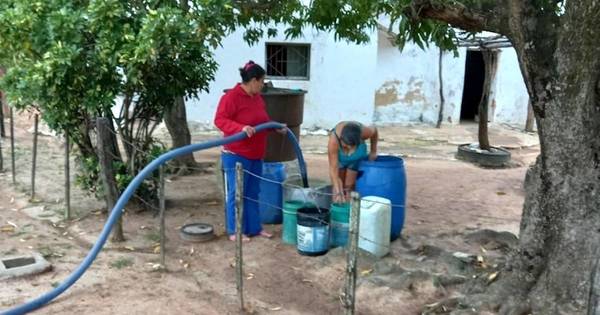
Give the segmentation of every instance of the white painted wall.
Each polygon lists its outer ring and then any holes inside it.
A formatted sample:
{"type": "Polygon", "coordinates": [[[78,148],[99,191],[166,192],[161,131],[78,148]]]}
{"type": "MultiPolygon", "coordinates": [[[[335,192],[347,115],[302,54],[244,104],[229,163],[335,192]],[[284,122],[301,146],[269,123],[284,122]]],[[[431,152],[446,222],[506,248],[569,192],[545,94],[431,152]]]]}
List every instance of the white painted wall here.
{"type": "MultiPolygon", "coordinates": [[[[307,30],[302,38],[288,41],[283,36],[283,27],[279,27],[280,35],[275,38],[265,38],[253,46],[248,46],[242,39],[243,32],[239,31],[227,37],[223,42],[223,47],[216,50],[215,55],[219,68],[210,87],[210,93],[202,93],[199,99],[187,100],[188,119],[213,128],[212,123],[217,104],[225,89],[230,88],[240,81],[238,68],[250,59],[264,66],[265,62],[265,42],[276,42],[311,43],[310,80],[273,80],[275,87],[296,88],[306,90],[303,129],[330,128],[341,120],[356,120],[365,123],[388,124],[400,124],[414,122],[437,123],[439,109],[438,49],[434,47],[424,50],[409,42],[402,52],[389,41],[385,32],[373,31],[370,43],[362,45],[334,41],[333,34],[307,30]]],[[[500,52],[496,81],[492,83],[492,93],[490,101],[496,105],[491,111],[491,121],[522,127],[526,119],[528,98],[514,49],[508,47],[500,52]]],[[[459,123],[465,71],[466,49],[461,47],[457,58],[451,52],[443,55],[443,78],[445,103],[443,124],[459,123]]]]}
{"type": "Polygon", "coordinates": [[[498,67],[497,71],[494,97],[495,103],[494,122],[498,123],[502,123],[518,127],[524,128],[527,116],[527,109],[529,97],[527,91],[519,66],[516,51],[512,48],[503,48],[499,54],[498,67]]]}
{"type": "Polygon", "coordinates": [[[373,40],[364,46],[335,41],[333,34],[307,30],[302,38],[294,40],[286,40],[281,26],[279,37],[264,39],[254,46],[248,46],[243,40],[241,30],[224,39],[223,46],[215,51],[215,56],[219,66],[215,79],[210,86],[210,93],[200,95],[199,99],[187,100],[187,109],[188,119],[211,126],[218,102],[225,89],[230,88],[240,81],[238,68],[249,60],[253,60],[264,67],[265,61],[265,42],[274,42],[311,43],[310,60],[310,80],[272,80],[276,87],[306,89],[303,128],[332,128],[339,120],[355,120],[370,124],[373,120],[373,80],[377,56],[377,36],[375,30],[372,36],[373,40]]]}
{"type": "MultiPolygon", "coordinates": [[[[392,45],[385,32],[379,31],[377,62],[375,81],[376,86],[374,116],[375,122],[381,124],[420,122],[435,124],[438,118],[440,105],[438,64],[439,50],[434,47],[424,50],[409,42],[401,53],[398,47],[392,45]]],[[[442,62],[445,105],[444,110],[444,123],[459,123],[465,67],[465,55],[463,48],[459,56],[455,58],[452,53],[445,53],[442,62]]]]}

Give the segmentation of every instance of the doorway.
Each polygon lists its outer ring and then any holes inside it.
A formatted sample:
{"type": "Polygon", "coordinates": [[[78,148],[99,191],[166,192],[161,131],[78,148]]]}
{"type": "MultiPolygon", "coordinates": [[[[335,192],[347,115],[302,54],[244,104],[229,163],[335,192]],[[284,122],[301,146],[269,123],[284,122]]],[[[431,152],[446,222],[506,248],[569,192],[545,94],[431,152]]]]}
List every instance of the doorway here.
{"type": "Polygon", "coordinates": [[[478,50],[468,50],[466,59],[463,94],[461,106],[460,122],[473,122],[478,114],[478,106],[482,97],[485,78],[485,66],[482,52],[478,50]]]}

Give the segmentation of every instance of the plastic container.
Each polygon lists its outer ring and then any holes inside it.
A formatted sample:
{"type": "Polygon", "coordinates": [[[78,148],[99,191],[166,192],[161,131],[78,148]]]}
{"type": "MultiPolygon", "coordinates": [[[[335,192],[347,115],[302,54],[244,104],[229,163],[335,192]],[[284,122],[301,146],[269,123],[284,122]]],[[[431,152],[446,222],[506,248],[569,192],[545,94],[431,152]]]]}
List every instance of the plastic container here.
{"type": "Polygon", "coordinates": [[[262,176],[270,181],[260,179],[259,207],[259,211],[262,224],[282,224],[282,213],[281,209],[283,204],[282,199],[282,185],[276,183],[282,183],[286,177],[285,165],[279,162],[269,163],[265,162],[263,165],[263,171],[262,176]]]}
{"type": "Polygon", "coordinates": [[[297,240],[297,210],[305,206],[305,203],[302,201],[286,201],[283,205],[283,216],[282,239],[283,243],[290,244],[296,244],[297,240]]]}
{"type": "Polygon", "coordinates": [[[390,239],[390,231],[389,227],[392,218],[391,203],[389,199],[373,196],[368,196],[361,199],[361,206],[359,230],[359,248],[371,253],[378,257],[382,257],[389,253],[390,239]]]}
{"type": "Polygon", "coordinates": [[[391,239],[392,241],[399,237],[404,224],[405,214],[406,182],[406,178],[404,162],[401,158],[392,156],[378,156],[376,160],[372,161],[362,161],[359,166],[358,175],[356,183],[356,190],[363,196],[379,196],[390,200],[392,204],[392,214],[390,227],[391,231],[391,239]]]}
{"type": "Polygon", "coordinates": [[[333,203],[330,210],[331,212],[331,228],[330,247],[342,247],[347,245],[348,239],[349,221],[350,203],[333,203]]]}
{"type": "Polygon", "coordinates": [[[297,210],[297,250],[301,255],[312,256],[318,256],[327,253],[329,249],[329,209],[313,207],[304,207],[297,210]]]}

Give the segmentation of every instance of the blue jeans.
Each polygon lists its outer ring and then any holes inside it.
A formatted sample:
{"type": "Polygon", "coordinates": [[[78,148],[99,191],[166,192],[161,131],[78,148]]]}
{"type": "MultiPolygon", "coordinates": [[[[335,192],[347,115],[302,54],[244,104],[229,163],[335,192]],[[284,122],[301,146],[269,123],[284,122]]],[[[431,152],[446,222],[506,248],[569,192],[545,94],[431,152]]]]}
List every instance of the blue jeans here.
{"type": "MultiPolygon", "coordinates": [[[[236,172],[235,168],[237,161],[242,164],[243,169],[255,174],[262,176],[263,160],[251,160],[232,153],[224,152],[221,154],[224,178],[225,198],[225,208],[226,228],[228,235],[235,234],[236,229],[235,206],[236,180],[236,172]]],[[[250,236],[258,235],[262,230],[261,222],[258,203],[252,200],[258,200],[258,196],[260,191],[260,179],[244,172],[243,181],[243,191],[244,195],[243,206],[243,215],[242,228],[243,234],[250,236]]]]}

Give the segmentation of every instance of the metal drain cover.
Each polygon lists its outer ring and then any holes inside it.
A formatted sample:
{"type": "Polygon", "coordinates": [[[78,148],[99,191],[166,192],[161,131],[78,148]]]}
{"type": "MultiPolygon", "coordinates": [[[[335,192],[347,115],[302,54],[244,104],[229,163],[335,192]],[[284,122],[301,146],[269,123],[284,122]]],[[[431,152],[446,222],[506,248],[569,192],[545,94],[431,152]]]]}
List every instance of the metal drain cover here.
{"type": "Polygon", "coordinates": [[[184,240],[194,242],[205,242],[211,240],[215,237],[214,232],[213,226],[209,224],[203,223],[191,223],[193,224],[188,224],[181,227],[180,233],[180,237],[184,240]]]}

